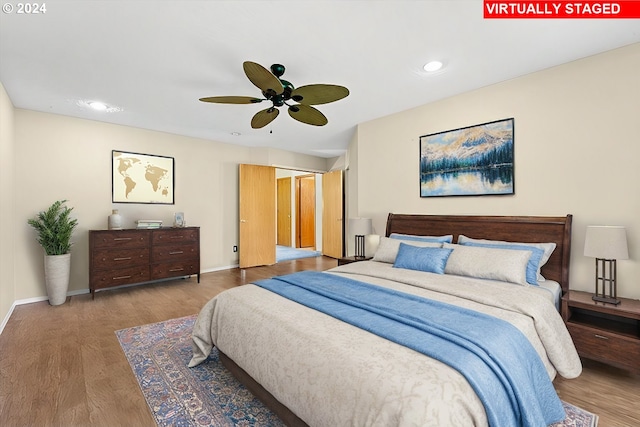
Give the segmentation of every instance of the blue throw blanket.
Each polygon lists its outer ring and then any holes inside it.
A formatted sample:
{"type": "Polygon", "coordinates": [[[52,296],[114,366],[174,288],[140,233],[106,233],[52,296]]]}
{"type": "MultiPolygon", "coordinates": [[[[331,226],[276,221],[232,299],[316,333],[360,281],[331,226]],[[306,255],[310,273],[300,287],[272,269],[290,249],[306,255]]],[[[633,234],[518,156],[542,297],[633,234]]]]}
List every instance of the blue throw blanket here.
{"type": "Polygon", "coordinates": [[[507,322],[475,311],[326,273],[306,271],[259,281],[254,284],[297,302],[434,358],[458,370],[467,380],[483,403],[490,426],[545,426],[564,419],[565,412],[538,354],[524,335],[516,328],[507,322]]]}

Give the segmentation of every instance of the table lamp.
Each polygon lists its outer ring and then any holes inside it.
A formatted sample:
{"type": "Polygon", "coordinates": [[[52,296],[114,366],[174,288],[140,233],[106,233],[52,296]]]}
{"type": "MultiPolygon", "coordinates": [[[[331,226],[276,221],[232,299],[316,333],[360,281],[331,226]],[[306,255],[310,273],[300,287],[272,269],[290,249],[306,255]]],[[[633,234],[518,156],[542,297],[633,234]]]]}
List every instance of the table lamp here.
{"type": "Polygon", "coordinates": [[[355,235],[355,257],[360,259],[365,258],[365,243],[364,236],[372,233],[372,220],[369,218],[349,218],[349,232],[355,235]]]}
{"type": "Polygon", "coordinates": [[[620,226],[588,226],[586,232],[584,255],[590,257],[595,257],[596,261],[595,290],[595,295],[591,298],[595,301],[617,305],[621,301],[617,299],[616,280],[617,269],[616,264],[616,259],[628,259],[628,250],[625,227],[620,226]],[[602,290],[600,293],[600,286],[602,290]]]}

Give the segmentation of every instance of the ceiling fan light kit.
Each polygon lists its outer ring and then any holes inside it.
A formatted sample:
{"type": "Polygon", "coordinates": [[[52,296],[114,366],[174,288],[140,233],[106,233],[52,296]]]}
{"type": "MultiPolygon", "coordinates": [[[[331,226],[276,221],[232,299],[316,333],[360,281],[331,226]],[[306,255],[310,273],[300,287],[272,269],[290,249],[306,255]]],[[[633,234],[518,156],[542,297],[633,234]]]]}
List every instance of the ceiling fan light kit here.
{"type": "Polygon", "coordinates": [[[329,120],[317,109],[311,106],[335,102],[349,95],[349,90],[343,86],[327,84],[317,84],[307,85],[296,88],[289,81],[279,78],[285,73],[285,67],[280,64],[271,64],[270,71],[255,62],[245,61],[242,66],[247,77],[256,87],[260,89],[264,98],[259,98],[244,96],[219,96],[200,98],[201,102],[232,104],[246,104],[259,103],[263,101],[272,101],[272,106],[255,114],[251,121],[251,127],[255,129],[261,128],[272,122],[279,114],[278,107],[287,106],[289,116],[302,123],[317,126],[325,126],[329,120]]]}

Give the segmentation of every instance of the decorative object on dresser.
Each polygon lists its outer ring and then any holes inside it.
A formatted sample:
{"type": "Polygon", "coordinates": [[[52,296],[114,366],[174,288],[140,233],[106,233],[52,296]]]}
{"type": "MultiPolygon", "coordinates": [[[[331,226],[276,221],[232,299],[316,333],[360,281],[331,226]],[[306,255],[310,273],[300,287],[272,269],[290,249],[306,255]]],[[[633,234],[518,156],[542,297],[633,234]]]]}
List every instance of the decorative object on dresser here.
{"type": "Polygon", "coordinates": [[[640,301],[620,297],[618,305],[612,305],[594,301],[590,293],[586,292],[571,290],[562,298],[562,315],[580,356],[599,361],[640,374],[640,301]]]}
{"type": "Polygon", "coordinates": [[[66,200],[55,201],[46,211],[41,212],[34,218],[27,221],[37,232],[36,240],[41,245],[45,252],[44,257],[45,284],[50,305],[62,305],[66,300],[70,274],[70,252],[72,243],[70,239],[78,221],[70,216],[73,209],[65,206],[66,200]]]}
{"type": "Polygon", "coordinates": [[[105,230],[89,230],[90,290],[95,299],[95,291],[120,286],[155,281],[163,279],[196,275],[198,283],[200,282],[200,246],[199,227],[186,227],[180,228],[105,230]]]}
{"type": "Polygon", "coordinates": [[[144,220],[137,220],[136,222],[138,230],[139,229],[154,229],[161,228],[162,226],[162,220],[153,220],[145,219],[147,220],[142,219],[144,220]]]}
{"type": "Polygon", "coordinates": [[[625,228],[620,226],[588,226],[585,239],[584,256],[595,257],[596,266],[595,283],[595,295],[591,298],[595,301],[617,305],[621,302],[617,297],[616,283],[617,269],[617,259],[628,259],[628,249],[625,228]],[[600,284],[603,290],[600,293],[600,284]]]}
{"type": "Polygon", "coordinates": [[[355,258],[360,259],[365,259],[365,235],[368,235],[372,233],[372,222],[371,218],[349,218],[349,232],[355,235],[355,258]]]}
{"type": "Polygon", "coordinates": [[[108,220],[108,229],[111,230],[118,230],[122,229],[122,218],[117,209],[113,209],[111,215],[109,215],[108,220]]]}
{"type": "Polygon", "coordinates": [[[177,212],[175,213],[174,214],[174,222],[173,226],[176,227],[185,227],[186,225],[184,214],[183,212],[177,212]]]}

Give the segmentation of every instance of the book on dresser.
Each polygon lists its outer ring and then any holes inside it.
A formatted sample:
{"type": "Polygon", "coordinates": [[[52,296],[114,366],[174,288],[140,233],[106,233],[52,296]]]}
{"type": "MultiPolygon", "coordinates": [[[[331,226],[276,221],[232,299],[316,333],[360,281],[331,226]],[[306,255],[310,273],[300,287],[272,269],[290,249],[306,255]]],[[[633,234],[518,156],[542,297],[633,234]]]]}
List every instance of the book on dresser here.
{"type": "Polygon", "coordinates": [[[149,229],[153,228],[153,229],[162,227],[162,220],[138,220],[137,222],[136,220],[137,228],[140,229],[149,229]]]}
{"type": "Polygon", "coordinates": [[[200,283],[200,246],[199,227],[169,228],[162,228],[111,230],[89,230],[89,271],[90,290],[94,298],[96,291],[120,286],[154,281],[176,277],[197,276],[197,282],[200,283]]]}

